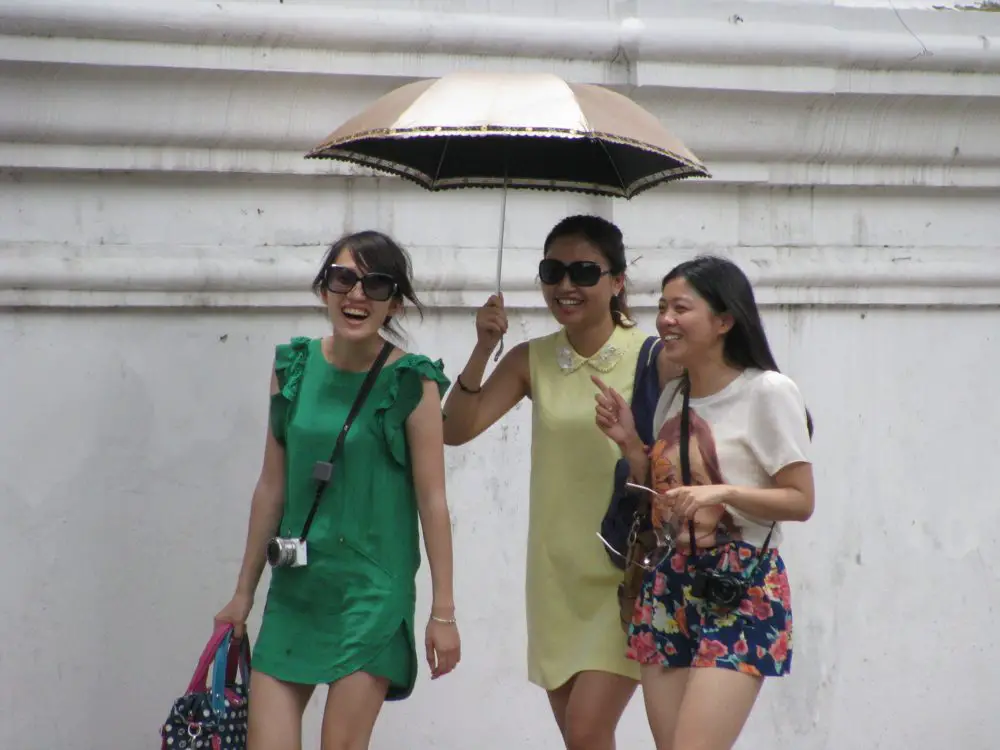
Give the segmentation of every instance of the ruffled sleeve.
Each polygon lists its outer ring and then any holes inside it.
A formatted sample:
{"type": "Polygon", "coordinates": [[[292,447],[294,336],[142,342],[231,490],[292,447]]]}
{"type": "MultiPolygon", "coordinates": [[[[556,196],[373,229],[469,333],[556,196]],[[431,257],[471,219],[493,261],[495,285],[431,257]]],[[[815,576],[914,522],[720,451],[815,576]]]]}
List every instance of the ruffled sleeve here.
{"type": "Polygon", "coordinates": [[[436,383],[442,399],[450,384],[449,378],[445,377],[442,360],[432,361],[424,355],[407,355],[395,364],[386,393],[376,408],[374,426],[383,435],[391,455],[396,462],[403,466],[408,465],[408,454],[405,430],[405,422],[419,403],[423,395],[423,382],[427,379],[436,383]]]}
{"type": "Polygon", "coordinates": [[[306,337],[295,337],[287,344],[278,345],[275,350],[274,369],[278,384],[278,392],[271,396],[270,417],[271,429],[279,444],[284,445],[286,440],[287,426],[292,406],[296,400],[307,361],[310,339],[306,337]]]}

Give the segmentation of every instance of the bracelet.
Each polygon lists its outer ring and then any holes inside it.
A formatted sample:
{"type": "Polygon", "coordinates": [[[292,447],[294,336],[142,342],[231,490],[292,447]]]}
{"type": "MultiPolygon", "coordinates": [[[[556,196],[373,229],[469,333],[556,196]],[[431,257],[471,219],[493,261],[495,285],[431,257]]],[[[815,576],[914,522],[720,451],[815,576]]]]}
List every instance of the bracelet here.
{"type": "Polygon", "coordinates": [[[454,618],[448,618],[448,619],[436,617],[435,615],[431,614],[430,619],[435,622],[442,624],[455,625],[457,624],[457,620],[454,618]]]}
{"type": "Polygon", "coordinates": [[[470,394],[477,394],[481,392],[482,388],[481,385],[479,388],[473,389],[470,388],[464,384],[461,378],[461,374],[456,376],[456,382],[460,389],[464,392],[470,394]]]}

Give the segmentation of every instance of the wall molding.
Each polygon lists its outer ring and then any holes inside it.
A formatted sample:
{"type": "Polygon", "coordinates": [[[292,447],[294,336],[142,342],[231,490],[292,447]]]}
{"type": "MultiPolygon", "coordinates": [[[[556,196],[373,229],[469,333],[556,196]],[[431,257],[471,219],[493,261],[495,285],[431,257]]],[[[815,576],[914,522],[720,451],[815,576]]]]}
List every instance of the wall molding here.
{"type": "Polygon", "coordinates": [[[2,0],[0,14],[7,35],[176,45],[335,50],[346,51],[551,58],[613,61],[621,50],[638,52],[631,60],[701,62],[735,65],[827,66],[833,68],[1000,72],[1000,21],[985,14],[946,14],[915,10],[897,12],[888,8],[803,7],[785,3],[706,2],[683,0],[662,8],[640,3],[641,15],[609,19],[524,16],[351,8],[324,5],[158,0],[136,3],[125,0],[2,0]]]}
{"type": "MultiPolygon", "coordinates": [[[[73,248],[52,245],[13,252],[9,247],[0,269],[0,307],[183,308],[275,308],[304,309],[317,306],[308,289],[324,247],[258,247],[238,254],[213,248],[130,247],[73,248]]],[[[1000,307],[1000,254],[988,249],[833,247],[746,247],[727,249],[714,247],[709,250],[737,261],[753,281],[761,306],[839,306],[1000,307]]],[[[429,308],[477,308],[494,291],[495,251],[487,247],[464,248],[414,247],[410,248],[417,279],[417,291],[429,308]]],[[[636,259],[629,269],[632,306],[641,309],[656,307],[659,279],[671,266],[704,250],[697,248],[632,247],[629,253],[636,259]]],[[[536,277],[538,249],[513,247],[504,251],[504,295],[511,309],[544,308],[536,277]]]]}
{"type": "Polygon", "coordinates": [[[993,131],[1000,118],[1000,19],[997,14],[843,8],[832,6],[682,0],[671,4],[627,3],[636,15],[619,18],[566,18],[467,13],[437,13],[278,3],[91,0],[0,0],[0,88],[6,105],[0,115],[0,168],[87,171],[164,171],[350,177],[369,171],[301,158],[307,150],[374,97],[416,77],[441,75],[456,69],[549,70],[572,80],[605,84],[631,95],[660,117],[711,167],[715,183],[992,189],[1000,184],[1000,149],[993,131]]]}
{"type": "MultiPolygon", "coordinates": [[[[0,0],[0,171],[9,200],[0,242],[0,307],[308,308],[315,303],[306,290],[320,247],[262,246],[273,238],[327,239],[333,228],[363,221],[431,241],[410,193],[382,174],[374,191],[368,169],[303,158],[305,152],[361,107],[408,80],[464,69],[552,71],[573,81],[607,84],[631,96],[659,117],[709,165],[714,178],[660,187],[636,209],[611,200],[587,206],[621,221],[628,237],[668,236],[642,225],[684,210],[684,241],[704,242],[704,247],[632,247],[636,306],[655,305],[655,282],[670,265],[701,251],[729,254],[749,271],[764,305],[879,306],[1000,306],[1000,260],[986,223],[964,232],[973,216],[996,222],[983,208],[1000,192],[1000,14],[844,8],[830,5],[702,0],[611,3],[632,13],[626,17],[453,13],[391,10],[358,0],[353,7],[303,3],[209,2],[195,0],[0,0]],[[285,190],[243,237],[198,205],[195,229],[173,232],[188,213],[183,201],[220,201],[235,219],[276,185],[285,190]],[[273,176],[282,182],[263,186],[246,176],[273,176]],[[19,230],[19,200],[32,200],[19,230]],[[130,244],[161,235],[163,245],[130,244]],[[846,244],[852,222],[859,246],[846,244]],[[319,217],[319,190],[330,212],[319,217]],[[799,238],[819,245],[782,246],[799,238]],[[394,220],[396,200],[408,204],[394,220]]],[[[475,308],[493,288],[494,252],[487,247],[412,248],[423,294],[431,308],[475,308]]],[[[518,247],[533,226],[541,235],[558,200],[545,198],[518,213],[519,234],[505,256],[505,291],[511,307],[531,309],[543,304],[534,281],[537,248],[518,247]]],[[[478,242],[475,227],[464,227],[451,242],[478,242]]],[[[529,0],[513,0],[511,13],[526,12],[529,0]]]]}

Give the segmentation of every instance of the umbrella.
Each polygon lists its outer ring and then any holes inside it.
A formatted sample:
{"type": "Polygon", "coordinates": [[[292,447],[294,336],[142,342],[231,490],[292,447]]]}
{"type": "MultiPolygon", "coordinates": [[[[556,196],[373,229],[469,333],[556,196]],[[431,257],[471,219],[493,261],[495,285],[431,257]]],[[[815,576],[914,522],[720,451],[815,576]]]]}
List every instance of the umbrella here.
{"type": "Polygon", "coordinates": [[[552,74],[459,72],[439,78],[416,81],[391,91],[342,125],[307,154],[307,158],[328,158],[354,163],[398,175],[433,191],[466,187],[502,187],[499,251],[497,258],[497,288],[500,292],[507,188],[573,191],[628,199],[660,183],[695,176],[710,177],[704,165],[651,114],[629,98],[601,86],[569,83],[552,74]]]}

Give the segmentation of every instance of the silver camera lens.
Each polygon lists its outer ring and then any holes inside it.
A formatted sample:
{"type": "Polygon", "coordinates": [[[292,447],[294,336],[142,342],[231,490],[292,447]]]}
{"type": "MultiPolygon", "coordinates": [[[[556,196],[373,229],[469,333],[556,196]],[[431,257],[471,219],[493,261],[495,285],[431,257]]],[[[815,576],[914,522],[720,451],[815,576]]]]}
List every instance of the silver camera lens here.
{"type": "Polygon", "coordinates": [[[266,550],[267,561],[273,567],[285,567],[290,565],[296,560],[296,540],[275,537],[268,542],[266,550]]]}

